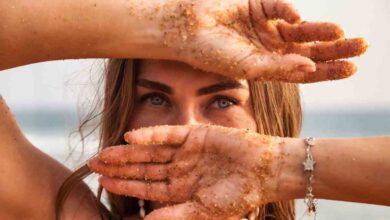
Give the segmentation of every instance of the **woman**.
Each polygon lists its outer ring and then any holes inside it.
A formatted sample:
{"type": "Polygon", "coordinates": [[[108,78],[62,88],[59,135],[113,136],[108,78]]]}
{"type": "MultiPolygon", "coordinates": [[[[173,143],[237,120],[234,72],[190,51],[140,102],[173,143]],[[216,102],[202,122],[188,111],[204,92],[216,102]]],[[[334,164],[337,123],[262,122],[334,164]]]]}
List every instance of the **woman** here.
{"type": "MultiPolygon", "coordinates": [[[[57,59],[97,57],[129,57],[171,59],[186,62],[198,68],[230,77],[268,79],[295,82],[310,82],[347,77],[354,72],[353,64],[338,59],[358,55],[364,51],[365,43],[361,40],[339,40],[335,42],[314,44],[302,42],[322,40],[330,41],[342,38],[342,31],[335,25],[323,23],[299,23],[299,18],[291,6],[281,1],[248,1],[224,1],[222,5],[217,1],[167,1],[160,5],[161,1],[118,3],[99,1],[70,2],[54,1],[44,4],[28,2],[29,10],[24,10],[26,3],[21,1],[1,2],[3,27],[0,37],[3,41],[0,68],[4,69],[35,62],[57,59]],[[284,21],[276,22],[270,21],[281,17],[284,21]],[[297,53],[303,55],[283,55],[288,53],[297,53]],[[142,11],[142,16],[132,13],[142,11]],[[62,42],[69,42],[65,47],[62,42]]],[[[1,215],[6,218],[33,219],[54,218],[54,200],[58,187],[70,172],[40,152],[25,140],[13,121],[3,102],[2,107],[1,139],[2,167],[10,167],[11,172],[2,173],[1,178],[2,188],[8,190],[1,195],[2,207],[1,215]],[[35,193],[26,199],[26,193],[35,193]],[[43,189],[36,185],[46,185],[43,189]]],[[[99,215],[94,206],[95,200],[82,195],[92,195],[82,183],[69,196],[61,213],[64,218],[93,218],[99,215]]],[[[121,126],[102,130],[103,146],[123,143],[122,135],[130,126],[130,109],[110,109],[111,105],[107,103],[104,122],[110,127],[113,116],[121,126]],[[114,136],[107,136],[112,132],[117,128],[114,136]]],[[[281,136],[295,136],[299,124],[293,121],[300,117],[296,115],[295,119],[282,119],[287,121],[279,128],[256,122],[257,129],[261,132],[281,136]],[[291,123],[292,131],[288,132],[287,123],[291,123]]],[[[125,92],[121,92],[118,87],[108,87],[105,97],[114,104],[130,103],[129,98],[133,97],[124,86],[125,92]],[[114,99],[119,95],[125,97],[118,99],[114,99]]],[[[268,96],[279,87],[277,83],[257,88],[268,96]]],[[[108,72],[123,73],[117,69],[126,65],[113,61],[108,72]]],[[[269,212],[283,216],[291,207],[284,209],[274,204],[275,210],[269,212]]],[[[257,205],[257,200],[238,211],[240,215],[247,211],[249,205],[257,205]]],[[[271,120],[280,122],[285,113],[280,113],[271,120]]],[[[127,210],[120,207],[127,204],[119,203],[117,214],[127,210]]],[[[282,110],[294,104],[293,100],[284,104],[282,110]]],[[[126,74],[118,78],[127,82],[129,76],[126,74]]],[[[107,81],[107,85],[115,85],[115,81],[107,81]]],[[[240,122],[229,126],[241,127],[240,122]]],[[[181,201],[188,198],[188,194],[181,197],[181,201]]],[[[253,109],[262,107],[253,103],[253,109]]],[[[263,115],[260,119],[273,115],[263,115]]],[[[255,130],[253,122],[250,129],[255,130]]],[[[258,120],[252,116],[252,122],[258,120]]],[[[384,201],[369,200],[379,203],[384,201]]],[[[286,97],[280,95],[276,98],[286,97]]]]}
{"type": "MultiPolygon", "coordinates": [[[[139,69],[129,64],[125,70],[120,68],[121,61],[113,61],[108,69],[116,72],[107,73],[108,81],[115,84],[106,85],[106,89],[116,88],[120,91],[136,87],[134,106],[128,104],[123,97],[116,97],[122,104],[113,102],[112,98],[105,97],[103,113],[103,146],[122,145],[127,141],[130,145],[113,147],[105,150],[96,158],[88,164],[94,171],[106,176],[100,181],[106,189],[115,194],[171,203],[183,203],[152,212],[149,219],[238,219],[251,216],[262,220],[266,216],[273,216],[277,219],[294,219],[294,208],[291,199],[301,198],[305,195],[306,181],[302,166],[305,156],[305,143],[299,139],[284,138],[272,140],[268,137],[258,136],[252,131],[282,137],[295,137],[299,134],[301,119],[298,88],[291,84],[248,82],[242,81],[237,85],[225,78],[210,76],[195,70],[188,66],[166,61],[142,61],[139,69]],[[222,86],[214,87],[214,92],[205,97],[197,97],[203,86],[216,85],[218,81],[230,84],[230,89],[222,86]],[[120,114],[132,116],[125,120],[118,119],[116,113],[110,113],[119,109],[133,112],[120,114]],[[182,126],[141,128],[145,127],[165,124],[182,126]],[[246,128],[238,130],[212,126],[210,123],[232,128],[246,128]],[[255,199],[250,202],[242,200],[252,194],[255,199]],[[126,134],[124,139],[121,134],[132,129],[138,129],[126,134]],[[129,76],[130,83],[119,76],[129,76]],[[137,80],[132,80],[133,74],[137,74],[137,80]],[[171,89],[163,90],[161,84],[171,89]]],[[[388,144],[389,138],[365,139],[319,140],[312,152],[319,165],[316,174],[316,181],[313,185],[315,195],[321,198],[389,205],[388,192],[389,179],[377,175],[390,167],[386,159],[389,155],[388,144]],[[374,145],[375,149],[367,149],[367,145],[374,145]],[[372,181],[378,182],[378,186],[372,187],[372,181]],[[344,185],[349,185],[348,189],[339,189],[344,185]],[[361,193],[361,187],[370,189],[361,193]],[[372,169],[381,167],[376,174],[372,169]],[[365,173],[365,178],[361,178],[361,173],[365,173]]],[[[120,216],[138,215],[139,208],[134,200],[119,196],[112,196],[113,212],[120,216]]],[[[167,204],[152,203],[146,203],[147,213],[167,204]]],[[[76,176],[81,176],[81,169],[76,176]]]]}
{"type": "MultiPolygon", "coordinates": [[[[299,100],[299,94],[297,86],[291,84],[248,82],[244,80],[238,81],[212,74],[206,74],[187,65],[178,62],[153,60],[133,61],[115,60],[110,62],[106,75],[106,93],[102,118],[102,146],[110,146],[124,144],[123,135],[128,130],[147,126],[168,124],[175,125],[191,125],[214,124],[222,125],[227,127],[244,128],[262,133],[283,136],[298,136],[301,124],[301,112],[299,100]],[[118,111],[124,111],[119,114],[129,118],[118,118],[118,111]],[[256,106],[251,105],[252,99],[256,106]],[[261,104],[269,101],[267,105],[261,104]],[[128,92],[119,92],[115,91],[130,91],[128,92]]],[[[274,215],[282,219],[292,219],[295,213],[293,200],[284,202],[272,203],[251,215],[274,215]]],[[[139,210],[136,200],[120,196],[111,195],[111,203],[113,207],[113,212],[119,216],[138,216],[139,210]]],[[[66,194],[75,179],[66,182],[60,194],[66,194]]],[[[157,203],[145,203],[149,210],[156,208],[162,205],[157,203]]],[[[84,176],[86,170],[83,168],[76,172],[75,176],[84,176]]]]}

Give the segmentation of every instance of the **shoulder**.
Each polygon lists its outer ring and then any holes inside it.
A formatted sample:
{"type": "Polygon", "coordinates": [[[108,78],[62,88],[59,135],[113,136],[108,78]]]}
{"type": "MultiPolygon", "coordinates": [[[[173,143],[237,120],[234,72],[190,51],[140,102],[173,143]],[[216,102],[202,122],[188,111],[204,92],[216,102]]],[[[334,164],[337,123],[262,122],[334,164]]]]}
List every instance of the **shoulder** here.
{"type": "MultiPolygon", "coordinates": [[[[0,189],[2,189],[0,196],[0,216],[7,216],[7,219],[54,219],[54,206],[56,197],[58,190],[64,181],[72,172],[61,164],[32,145],[23,134],[3,98],[0,95],[0,153],[1,157],[0,164],[0,189]]],[[[79,215],[83,218],[75,218],[77,219],[88,219],[83,216],[93,216],[99,213],[94,205],[96,200],[94,195],[84,182],[77,185],[65,204],[64,214],[74,217],[79,215]]]]}

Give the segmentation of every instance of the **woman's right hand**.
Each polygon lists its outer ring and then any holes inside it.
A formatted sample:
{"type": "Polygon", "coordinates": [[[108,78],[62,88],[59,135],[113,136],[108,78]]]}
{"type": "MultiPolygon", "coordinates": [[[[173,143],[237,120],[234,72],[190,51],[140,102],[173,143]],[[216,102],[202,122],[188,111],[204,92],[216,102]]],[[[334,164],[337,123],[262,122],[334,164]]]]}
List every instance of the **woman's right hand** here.
{"type": "Polygon", "coordinates": [[[26,0],[17,0],[0,4],[2,14],[0,36],[0,61],[0,70],[37,62],[62,59],[89,58],[124,58],[167,59],[181,61],[208,72],[218,73],[229,77],[302,83],[339,79],[352,75],[357,70],[352,63],[339,59],[357,56],[366,51],[367,45],[363,39],[344,39],[342,30],[337,25],[329,23],[319,23],[301,22],[300,17],[293,7],[284,0],[166,0],[160,1],[154,0],[110,1],[98,0],[72,1],[52,0],[43,4],[26,0]]]}
{"type": "Polygon", "coordinates": [[[177,2],[176,15],[165,14],[161,26],[164,33],[164,45],[174,50],[177,59],[188,63],[195,67],[211,72],[219,73],[230,77],[263,80],[272,80],[299,83],[304,83],[340,79],[350,76],[356,71],[356,67],[351,63],[339,59],[357,56],[365,52],[367,45],[363,39],[344,39],[343,30],[337,25],[330,23],[301,22],[299,15],[292,5],[283,0],[228,0],[224,1],[216,0],[207,1],[197,0],[187,0],[177,2]]]}

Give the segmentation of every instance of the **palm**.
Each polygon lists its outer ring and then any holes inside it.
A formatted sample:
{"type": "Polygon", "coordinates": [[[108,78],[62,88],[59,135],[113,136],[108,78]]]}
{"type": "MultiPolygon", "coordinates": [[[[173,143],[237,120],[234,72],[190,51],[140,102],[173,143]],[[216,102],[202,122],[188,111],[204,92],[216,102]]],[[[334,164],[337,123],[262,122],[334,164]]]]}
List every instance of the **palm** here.
{"type": "Polygon", "coordinates": [[[173,219],[172,215],[186,216],[191,215],[195,218],[208,218],[213,219],[217,216],[222,217],[241,216],[262,202],[263,189],[266,176],[270,174],[269,154],[270,138],[258,135],[254,133],[242,130],[225,128],[217,126],[202,126],[198,127],[182,126],[160,126],[162,127],[147,128],[128,133],[126,140],[132,144],[147,144],[143,146],[136,145],[124,147],[122,146],[110,148],[102,152],[98,159],[90,161],[89,165],[94,171],[112,178],[103,178],[102,183],[106,189],[114,193],[138,197],[143,199],[174,202],[187,202],[179,205],[155,211],[149,218],[167,216],[167,219],[173,219]],[[163,146],[146,146],[151,143],[156,144],[163,144],[163,146]],[[138,164],[141,162],[151,162],[154,164],[138,164]],[[179,148],[166,145],[175,145],[180,144],[179,148]],[[259,143],[265,146],[259,148],[259,143]]]}
{"type": "Polygon", "coordinates": [[[171,27],[171,31],[179,34],[179,40],[171,33],[167,38],[174,48],[178,49],[179,59],[210,72],[214,72],[237,78],[268,80],[276,80],[290,82],[312,82],[344,78],[351,75],[356,70],[352,63],[344,61],[339,61],[339,59],[357,56],[364,52],[367,44],[361,39],[343,40],[343,32],[337,25],[329,23],[300,23],[300,16],[291,5],[282,0],[251,0],[247,1],[235,0],[221,1],[217,0],[209,1],[192,1],[187,5],[183,4],[183,23],[185,27],[178,25],[178,31],[171,27]],[[317,68],[316,73],[312,72],[317,68]]]}

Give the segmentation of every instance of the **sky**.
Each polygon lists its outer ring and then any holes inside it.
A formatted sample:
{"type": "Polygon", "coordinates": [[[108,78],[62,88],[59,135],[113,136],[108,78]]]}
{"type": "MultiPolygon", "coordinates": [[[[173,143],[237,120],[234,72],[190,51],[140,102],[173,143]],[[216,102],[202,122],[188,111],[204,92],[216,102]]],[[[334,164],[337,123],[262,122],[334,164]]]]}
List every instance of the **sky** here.
{"type": "MultiPolygon", "coordinates": [[[[308,21],[328,21],[338,23],[343,27],[348,38],[363,37],[370,43],[369,49],[364,56],[352,59],[360,70],[352,77],[345,80],[305,85],[301,86],[304,106],[306,109],[325,110],[353,109],[358,110],[375,110],[381,108],[390,109],[390,75],[386,64],[390,64],[390,1],[384,0],[292,0],[304,19],[308,21]]],[[[86,88],[89,77],[96,77],[99,69],[91,67],[102,62],[101,60],[68,60],[66,61],[55,61],[36,64],[0,71],[0,93],[12,109],[29,109],[34,108],[75,109],[78,98],[86,88]]]]}

